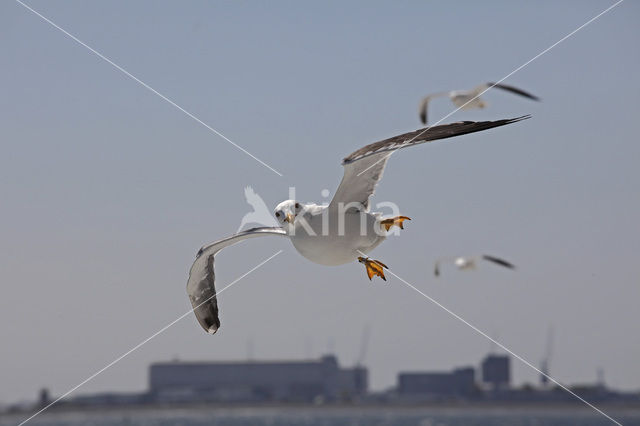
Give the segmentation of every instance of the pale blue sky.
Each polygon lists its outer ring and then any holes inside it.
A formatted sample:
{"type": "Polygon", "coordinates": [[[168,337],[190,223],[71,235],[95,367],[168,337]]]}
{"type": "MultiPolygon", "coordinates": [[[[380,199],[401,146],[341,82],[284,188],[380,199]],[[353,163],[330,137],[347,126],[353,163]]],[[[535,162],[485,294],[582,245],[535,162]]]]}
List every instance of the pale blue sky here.
{"type": "MultiPolygon", "coordinates": [[[[321,189],[334,190],[343,174],[339,159],[365,144],[419,127],[417,106],[422,94],[469,87],[501,78],[612,4],[608,2],[347,2],[102,2],[32,0],[27,3],[284,174],[277,176],[13,1],[0,2],[1,53],[0,258],[0,367],[2,403],[34,397],[41,385],[61,394],[190,308],[185,289],[188,269],[199,246],[234,232],[247,210],[242,188],[250,184],[272,207],[287,197],[288,186],[296,186],[301,201],[322,201],[321,189]]],[[[490,109],[457,113],[446,121],[506,118],[531,113],[534,118],[516,125],[407,150],[393,156],[373,202],[395,201],[412,220],[400,237],[385,242],[373,253],[396,273],[537,365],[543,354],[547,327],[553,323],[557,334],[551,374],[565,383],[595,381],[596,368],[603,365],[608,384],[625,389],[640,389],[638,322],[640,233],[638,114],[640,5],[629,0],[506,80],[543,98],[540,104],[495,91],[486,94],[490,109]],[[447,273],[438,281],[431,276],[431,263],[438,256],[480,252],[503,256],[520,266],[516,273],[488,266],[473,273],[447,273]]],[[[308,263],[284,239],[253,240],[222,253],[216,266],[221,287],[282,248],[285,252],[220,296],[222,328],[217,336],[206,336],[191,315],[82,388],[80,392],[145,389],[148,363],[172,358],[221,360],[244,358],[251,339],[255,358],[296,358],[323,353],[331,340],[342,363],[354,363],[364,325],[371,324],[372,334],[366,361],[374,390],[392,386],[399,370],[442,369],[477,363],[490,347],[489,342],[395,279],[370,283],[359,264],[330,268],[308,263]]],[[[537,381],[537,373],[516,361],[512,366],[516,383],[537,381]]],[[[450,103],[434,101],[430,116],[436,120],[452,110],[450,103]]]]}

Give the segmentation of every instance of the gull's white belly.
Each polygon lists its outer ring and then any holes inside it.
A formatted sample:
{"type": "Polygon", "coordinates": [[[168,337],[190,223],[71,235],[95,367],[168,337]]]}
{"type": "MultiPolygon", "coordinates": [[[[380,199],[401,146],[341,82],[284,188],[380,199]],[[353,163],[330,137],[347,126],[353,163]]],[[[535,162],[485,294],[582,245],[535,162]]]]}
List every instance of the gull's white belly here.
{"type": "Polygon", "coordinates": [[[290,234],[290,238],[295,248],[302,256],[315,263],[326,265],[339,265],[355,261],[357,257],[372,250],[385,239],[385,235],[379,235],[380,231],[376,232],[379,227],[376,216],[368,213],[363,215],[361,220],[361,213],[346,213],[344,217],[344,226],[340,226],[337,215],[329,215],[324,227],[322,215],[304,216],[309,226],[313,232],[309,232],[298,223],[295,229],[295,235],[290,234]]]}
{"type": "Polygon", "coordinates": [[[453,96],[452,95],[451,99],[454,105],[465,110],[478,108],[482,108],[484,105],[484,101],[478,97],[474,97],[474,94],[457,94],[453,96]]]}

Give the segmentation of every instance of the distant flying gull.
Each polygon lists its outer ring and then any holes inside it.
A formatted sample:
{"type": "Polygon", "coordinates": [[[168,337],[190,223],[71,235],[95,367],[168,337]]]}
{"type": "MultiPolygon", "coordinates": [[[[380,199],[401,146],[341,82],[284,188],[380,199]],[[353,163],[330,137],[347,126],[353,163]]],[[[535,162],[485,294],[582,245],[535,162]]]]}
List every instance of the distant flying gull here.
{"type": "Polygon", "coordinates": [[[375,275],[385,280],[384,269],[388,269],[384,263],[365,257],[385,239],[390,228],[395,225],[403,229],[403,221],[410,220],[406,215],[383,219],[380,213],[370,211],[370,198],[382,176],[386,164],[390,155],[397,150],[435,140],[447,138],[485,130],[517,122],[530,117],[524,116],[518,118],[478,122],[464,121],[413,131],[365,146],[343,159],[344,176],[331,202],[327,205],[287,200],[277,205],[274,213],[279,227],[260,227],[249,229],[202,247],[198,252],[191,268],[187,285],[187,291],[197,320],[208,333],[214,334],[220,326],[215,286],[214,260],[216,254],[224,248],[244,240],[264,236],[288,237],[296,250],[304,257],[313,262],[324,265],[340,265],[354,261],[363,263],[370,281],[375,275]]]}
{"type": "Polygon", "coordinates": [[[434,269],[434,274],[437,278],[440,274],[440,264],[447,262],[452,262],[460,270],[466,270],[475,269],[475,268],[480,260],[486,260],[510,269],[515,269],[514,265],[502,259],[488,255],[479,255],[477,256],[458,257],[450,258],[446,258],[436,261],[434,269]]]}
{"type": "Polygon", "coordinates": [[[455,106],[465,110],[477,108],[485,108],[488,104],[479,97],[482,92],[490,87],[499,88],[524,97],[537,101],[539,101],[539,98],[525,91],[515,87],[507,85],[494,83],[489,82],[478,86],[476,88],[467,91],[457,90],[446,92],[442,92],[431,94],[423,98],[419,107],[419,114],[422,123],[426,125],[428,121],[427,115],[429,102],[432,99],[437,97],[448,96],[455,106]]]}

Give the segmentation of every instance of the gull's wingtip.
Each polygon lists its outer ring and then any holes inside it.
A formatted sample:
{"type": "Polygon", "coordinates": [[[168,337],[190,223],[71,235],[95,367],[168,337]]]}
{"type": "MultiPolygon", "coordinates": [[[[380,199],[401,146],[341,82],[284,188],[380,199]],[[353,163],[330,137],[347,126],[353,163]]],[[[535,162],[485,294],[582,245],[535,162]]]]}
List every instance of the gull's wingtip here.
{"type": "Polygon", "coordinates": [[[510,119],[508,119],[509,123],[513,123],[525,120],[532,118],[532,116],[531,114],[528,114],[521,116],[510,119]]]}
{"type": "Polygon", "coordinates": [[[482,255],[483,260],[487,260],[507,268],[514,270],[516,269],[515,265],[503,259],[494,256],[488,255],[482,255]]]}
{"type": "Polygon", "coordinates": [[[508,91],[519,95],[535,101],[541,101],[540,98],[528,92],[518,88],[514,86],[493,82],[489,82],[485,84],[490,87],[488,88],[494,87],[508,91]]]}

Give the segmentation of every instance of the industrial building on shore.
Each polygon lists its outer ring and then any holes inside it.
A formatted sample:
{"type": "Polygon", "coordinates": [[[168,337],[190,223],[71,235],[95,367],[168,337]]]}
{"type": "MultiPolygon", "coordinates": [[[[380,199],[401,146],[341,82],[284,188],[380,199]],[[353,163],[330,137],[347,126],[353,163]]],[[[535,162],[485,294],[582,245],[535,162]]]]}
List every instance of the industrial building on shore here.
{"type": "Polygon", "coordinates": [[[288,361],[199,362],[165,362],[151,364],[149,371],[149,393],[153,400],[165,402],[190,401],[196,399],[203,401],[232,402],[264,402],[268,401],[301,402],[348,400],[366,395],[368,386],[367,369],[363,367],[341,368],[335,356],[327,355],[318,360],[288,361]]]}
{"type": "Polygon", "coordinates": [[[468,366],[457,368],[449,372],[399,372],[396,390],[397,397],[401,399],[437,400],[456,399],[475,399],[489,392],[494,392],[500,390],[506,390],[510,388],[510,358],[505,355],[488,354],[482,361],[478,374],[473,366],[468,366]]]}

